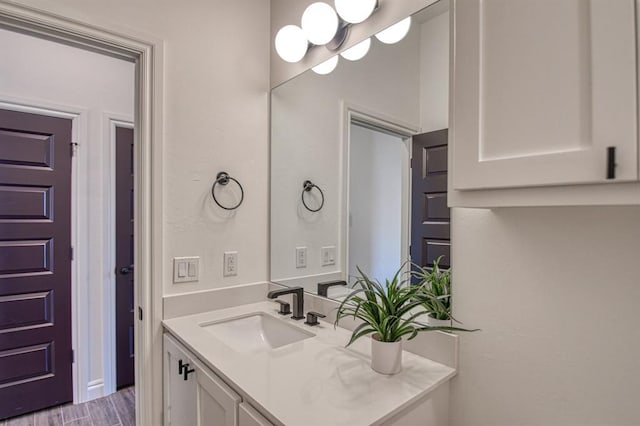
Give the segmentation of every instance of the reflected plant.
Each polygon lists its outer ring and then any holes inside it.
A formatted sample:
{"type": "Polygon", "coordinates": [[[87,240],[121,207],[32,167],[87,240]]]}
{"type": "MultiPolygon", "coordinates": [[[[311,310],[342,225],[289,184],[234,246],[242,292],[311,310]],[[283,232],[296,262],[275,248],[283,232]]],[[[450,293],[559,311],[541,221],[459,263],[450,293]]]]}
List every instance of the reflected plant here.
{"type": "Polygon", "coordinates": [[[432,268],[428,269],[420,266],[416,264],[412,264],[412,275],[417,281],[416,285],[420,287],[420,291],[416,295],[417,299],[421,301],[423,307],[429,311],[429,316],[438,320],[448,320],[452,319],[451,314],[451,268],[447,269],[441,269],[439,265],[444,256],[439,256],[434,262],[432,268]]]}

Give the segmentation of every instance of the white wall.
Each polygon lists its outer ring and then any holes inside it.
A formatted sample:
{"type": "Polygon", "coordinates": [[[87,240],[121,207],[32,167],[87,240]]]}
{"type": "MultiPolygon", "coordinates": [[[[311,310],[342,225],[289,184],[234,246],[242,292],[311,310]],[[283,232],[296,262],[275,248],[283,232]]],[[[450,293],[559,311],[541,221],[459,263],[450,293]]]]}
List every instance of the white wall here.
{"type": "Polygon", "coordinates": [[[110,129],[108,118],[123,119],[133,122],[134,108],[134,63],[128,62],[44,40],[0,29],[0,51],[4,53],[0,66],[0,100],[35,107],[51,107],[56,110],[82,112],[82,117],[74,122],[74,134],[79,145],[74,165],[79,178],[73,184],[79,212],[73,212],[78,240],[74,243],[76,250],[74,277],[79,298],[74,300],[78,316],[74,325],[78,339],[75,344],[80,373],[80,387],[77,391],[80,401],[104,395],[105,382],[109,388],[112,373],[110,358],[114,356],[110,333],[109,315],[104,308],[114,286],[113,239],[112,217],[115,213],[112,197],[111,181],[113,164],[110,129]]]}
{"type": "MultiPolygon", "coordinates": [[[[488,210],[452,209],[453,314],[468,326],[482,328],[478,333],[460,335],[459,375],[451,383],[451,421],[453,426],[574,425],[637,425],[640,420],[640,332],[637,326],[640,322],[640,281],[640,209],[636,207],[579,207],[575,208],[521,208],[488,210]]],[[[448,42],[447,15],[425,24],[423,31],[433,42],[423,52],[423,62],[431,64],[430,76],[447,76],[449,55],[443,55],[443,44],[448,42]]],[[[422,111],[424,131],[440,129],[446,121],[448,106],[440,94],[445,81],[424,78],[422,111]]]]}
{"type": "Polygon", "coordinates": [[[342,201],[345,179],[341,174],[344,153],[342,124],[343,112],[342,102],[364,107],[375,113],[394,118],[402,123],[413,123],[416,127],[419,120],[419,104],[417,88],[419,84],[418,51],[419,31],[413,31],[400,43],[390,47],[374,40],[368,56],[357,62],[341,61],[334,72],[323,77],[310,71],[273,90],[271,109],[272,114],[271,161],[271,276],[274,281],[331,273],[341,273],[344,279],[341,221],[343,208],[342,201]],[[324,190],[325,205],[319,213],[306,212],[300,201],[302,182],[309,178],[324,190]],[[337,246],[336,265],[321,267],[320,248],[329,245],[337,246]],[[299,269],[295,268],[295,249],[298,245],[308,248],[307,268],[299,269]]]}
{"type": "Polygon", "coordinates": [[[387,278],[393,277],[403,262],[403,250],[402,245],[406,240],[402,234],[405,229],[403,225],[403,214],[406,210],[402,208],[403,199],[402,195],[403,191],[409,191],[405,184],[405,174],[409,161],[409,154],[406,146],[401,138],[351,124],[349,167],[349,203],[348,207],[349,221],[348,228],[349,276],[358,276],[357,267],[370,276],[383,282],[387,278]]]}
{"type": "Polygon", "coordinates": [[[207,289],[267,280],[267,205],[269,50],[269,2],[250,0],[193,0],[178,2],[160,2],[151,0],[96,2],[80,0],[19,0],[18,2],[115,31],[143,35],[147,34],[164,41],[164,125],[163,170],[164,234],[153,238],[163,238],[165,267],[162,283],[155,283],[167,294],[207,289]],[[233,215],[226,214],[213,203],[209,192],[216,173],[222,170],[227,171],[244,185],[245,203],[233,215]],[[200,281],[196,283],[172,285],[172,258],[176,256],[201,256],[200,281]],[[234,277],[222,278],[223,253],[230,250],[239,251],[239,274],[234,277]]]}

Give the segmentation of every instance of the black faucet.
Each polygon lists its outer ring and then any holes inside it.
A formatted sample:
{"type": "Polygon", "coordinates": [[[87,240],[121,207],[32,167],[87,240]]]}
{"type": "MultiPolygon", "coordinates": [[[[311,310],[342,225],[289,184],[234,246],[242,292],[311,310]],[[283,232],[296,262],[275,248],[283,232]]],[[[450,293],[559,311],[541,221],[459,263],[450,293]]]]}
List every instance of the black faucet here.
{"type": "Polygon", "coordinates": [[[280,296],[287,294],[293,294],[293,314],[291,318],[298,320],[304,319],[304,289],[298,286],[298,287],[285,288],[281,289],[275,290],[270,291],[266,296],[270,299],[274,299],[280,296]]]}
{"type": "Polygon", "coordinates": [[[328,297],[328,289],[333,286],[347,286],[347,285],[346,281],[342,280],[336,280],[338,281],[333,281],[321,282],[317,284],[317,292],[319,296],[328,297]]]}

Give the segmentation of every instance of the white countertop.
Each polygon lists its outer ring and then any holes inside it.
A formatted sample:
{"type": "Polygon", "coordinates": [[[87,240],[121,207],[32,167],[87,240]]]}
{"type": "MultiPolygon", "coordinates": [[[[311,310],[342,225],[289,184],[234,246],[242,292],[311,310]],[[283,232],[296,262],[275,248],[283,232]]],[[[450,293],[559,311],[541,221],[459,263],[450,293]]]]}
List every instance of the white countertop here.
{"type": "Polygon", "coordinates": [[[226,382],[248,396],[257,408],[268,412],[286,426],[375,425],[387,420],[455,375],[454,369],[408,352],[403,352],[403,369],[398,375],[387,376],[376,373],[370,367],[370,339],[364,336],[348,348],[344,347],[351,335],[350,331],[323,322],[318,326],[310,327],[277,313],[273,302],[261,302],[162,321],[165,328],[226,382]],[[315,337],[265,352],[244,353],[235,351],[199,325],[255,312],[264,312],[314,333],[315,337]]]}

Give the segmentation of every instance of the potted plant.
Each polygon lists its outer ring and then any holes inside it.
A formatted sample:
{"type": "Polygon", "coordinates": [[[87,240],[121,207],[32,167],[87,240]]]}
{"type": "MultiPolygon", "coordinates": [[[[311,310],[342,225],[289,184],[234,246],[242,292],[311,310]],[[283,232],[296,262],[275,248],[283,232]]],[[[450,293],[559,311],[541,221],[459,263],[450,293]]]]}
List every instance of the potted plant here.
{"type": "Polygon", "coordinates": [[[426,269],[416,264],[411,265],[413,266],[412,276],[417,280],[416,284],[421,288],[417,293],[417,298],[422,301],[422,306],[429,311],[427,318],[427,322],[431,325],[436,326],[442,326],[451,325],[451,269],[442,269],[439,265],[443,256],[439,256],[434,262],[432,268],[426,269]]]}
{"type": "Polygon", "coordinates": [[[408,279],[400,277],[410,277],[408,273],[403,273],[404,264],[395,274],[391,280],[386,279],[384,285],[377,281],[370,278],[358,268],[359,276],[354,285],[354,289],[342,302],[338,308],[335,323],[336,327],[342,318],[352,317],[363,322],[354,329],[347,346],[363,336],[371,335],[371,365],[374,371],[384,374],[396,374],[401,370],[402,354],[402,338],[406,336],[408,340],[415,338],[419,332],[439,330],[446,331],[475,331],[449,326],[431,326],[417,321],[420,317],[424,317],[430,313],[423,305],[423,299],[417,296],[423,291],[423,285],[411,285],[408,279]]]}

